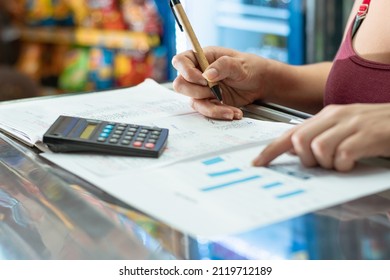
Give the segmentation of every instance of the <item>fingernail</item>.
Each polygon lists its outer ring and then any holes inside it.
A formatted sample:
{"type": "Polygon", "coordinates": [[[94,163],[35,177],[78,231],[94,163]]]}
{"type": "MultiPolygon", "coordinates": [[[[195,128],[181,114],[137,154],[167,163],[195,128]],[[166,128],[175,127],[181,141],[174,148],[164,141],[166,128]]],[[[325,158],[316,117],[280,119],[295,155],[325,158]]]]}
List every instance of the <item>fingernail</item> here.
{"type": "Polygon", "coordinates": [[[234,116],[234,113],[224,113],[223,116],[224,119],[233,120],[234,116]]]}
{"type": "Polygon", "coordinates": [[[218,76],[218,72],[215,68],[211,68],[207,70],[203,73],[203,76],[206,80],[211,81],[215,80],[218,76]]]}
{"type": "Polygon", "coordinates": [[[265,163],[262,157],[260,156],[259,156],[253,160],[252,163],[253,166],[264,166],[265,164],[265,163]]]}
{"type": "Polygon", "coordinates": [[[204,86],[207,86],[208,84],[207,80],[203,79],[199,81],[200,84],[204,86]]]}
{"type": "Polygon", "coordinates": [[[234,114],[235,118],[235,119],[240,120],[241,120],[243,116],[241,112],[237,112],[234,114]]]}

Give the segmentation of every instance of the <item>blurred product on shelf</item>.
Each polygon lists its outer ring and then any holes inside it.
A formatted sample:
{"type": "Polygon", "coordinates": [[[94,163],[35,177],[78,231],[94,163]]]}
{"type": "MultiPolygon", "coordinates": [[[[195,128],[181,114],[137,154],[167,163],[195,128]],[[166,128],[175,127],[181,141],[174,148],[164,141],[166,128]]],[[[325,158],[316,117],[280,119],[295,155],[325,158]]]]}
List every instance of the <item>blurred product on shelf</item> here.
{"type": "Polygon", "coordinates": [[[85,2],[88,12],[87,16],[78,24],[81,26],[91,28],[95,28],[117,30],[122,30],[126,29],[124,19],[119,6],[118,1],[112,0],[87,0],[85,2]]]}
{"type": "Polygon", "coordinates": [[[122,0],[122,9],[124,16],[126,22],[129,29],[135,31],[142,32],[146,32],[152,34],[162,34],[162,27],[157,10],[153,2],[148,0],[122,0]]]}
{"type": "Polygon", "coordinates": [[[26,23],[32,26],[69,26],[73,25],[73,17],[69,6],[66,0],[18,0],[15,2],[24,3],[25,15],[25,23],[26,23]]]}
{"type": "Polygon", "coordinates": [[[152,54],[150,57],[151,60],[150,65],[152,65],[151,70],[152,72],[150,77],[157,81],[167,81],[168,79],[168,74],[166,70],[168,67],[167,52],[167,48],[163,46],[159,46],[161,47],[157,47],[152,50],[152,54]]]}
{"type": "Polygon", "coordinates": [[[62,72],[59,78],[59,88],[60,88],[66,91],[70,91],[75,92],[82,91],[86,90],[87,84],[88,74],[89,52],[88,48],[73,48],[66,53],[64,58],[65,64],[62,72]]]}
{"type": "Polygon", "coordinates": [[[139,83],[143,81],[143,77],[150,76],[149,66],[146,60],[145,54],[128,51],[119,52],[115,58],[114,68],[115,66],[115,77],[116,85],[120,87],[125,86],[129,84],[135,84],[139,83]]]}
{"type": "Polygon", "coordinates": [[[167,51],[165,46],[161,45],[161,38],[164,34],[162,26],[163,22],[154,0],[22,0],[8,1],[0,0],[0,8],[4,8],[17,32],[20,49],[14,67],[21,73],[44,87],[56,88],[57,93],[102,90],[135,85],[148,78],[153,78],[160,82],[165,82],[167,78],[167,51]]]}
{"type": "Polygon", "coordinates": [[[88,28],[93,28],[111,30],[125,30],[162,35],[162,21],[154,1],[152,0],[16,0],[17,4],[13,4],[18,7],[11,9],[19,12],[12,12],[18,14],[17,18],[25,24],[29,26],[52,26],[56,27],[63,26],[74,26],[88,28]],[[20,12],[26,16],[19,16],[20,12]]]}
{"type": "Polygon", "coordinates": [[[94,90],[92,89],[101,90],[114,87],[114,73],[113,69],[114,65],[114,52],[110,50],[97,47],[95,47],[90,49],[89,55],[88,72],[87,89],[94,90]]]}

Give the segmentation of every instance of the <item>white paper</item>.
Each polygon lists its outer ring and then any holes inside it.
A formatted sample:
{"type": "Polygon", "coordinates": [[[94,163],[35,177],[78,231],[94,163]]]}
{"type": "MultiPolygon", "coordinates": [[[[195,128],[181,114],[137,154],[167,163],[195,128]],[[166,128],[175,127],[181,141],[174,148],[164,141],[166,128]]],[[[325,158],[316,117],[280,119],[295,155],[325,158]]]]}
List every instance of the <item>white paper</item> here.
{"type": "Polygon", "coordinates": [[[138,123],[142,122],[146,124],[151,120],[172,116],[195,112],[190,106],[188,98],[172,91],[156,83],[155,81],[149,79],[144,82],[134,87],[94,93],[59,96],[52,98],[22,101],[18,102],[5,104],[0,107],[0,129],[10,133],[33,145],[37,142],[42,140],[43,135],[59,115],[67,115],[112,121],[132,123],[138,123]]]}
{"type": "Polygon", "coordinates": [[[390,188],[390,173],[388,169],[360,165],[349,173],[340,173],[319,168],[305,168],[301,166],[297,158],[288,155],[284,155],[268,168],[252,167],[250,163],[253,158],[259,151],[259,146],[234,152],[211,155],[206,157],[161,168],[141,172],[131,179],[124,174],[92,182],[107,192],[127,203],[180,230],[196,236],[215,237],[231,234],[244,232],[328,207],[364,196],[382,191],[390,188]]]}

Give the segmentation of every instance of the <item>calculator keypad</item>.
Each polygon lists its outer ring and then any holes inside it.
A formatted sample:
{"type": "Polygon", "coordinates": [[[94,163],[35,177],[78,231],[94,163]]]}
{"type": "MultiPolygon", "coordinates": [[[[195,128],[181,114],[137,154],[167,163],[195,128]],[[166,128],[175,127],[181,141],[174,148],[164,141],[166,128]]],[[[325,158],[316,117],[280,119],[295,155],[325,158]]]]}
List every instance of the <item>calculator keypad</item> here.
{"type": "Polygon", "coordinates": [[[103,127],[97,139],[98,142],[105,143],[116,144],[124,146],[130,146],[138,148],[154,149],[157,142],[161,134],[162,129],[154,127],[149,127],[137,125],[119,124],[109,123],[103,127]]]}

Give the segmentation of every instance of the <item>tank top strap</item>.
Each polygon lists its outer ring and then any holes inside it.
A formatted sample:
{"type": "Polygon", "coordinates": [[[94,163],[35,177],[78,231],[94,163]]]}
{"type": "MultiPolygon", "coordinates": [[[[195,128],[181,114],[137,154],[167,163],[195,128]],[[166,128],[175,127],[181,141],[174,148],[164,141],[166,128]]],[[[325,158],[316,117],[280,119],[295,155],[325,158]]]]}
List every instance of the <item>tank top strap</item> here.
{"type": "Polygon", "coordinates": [[[371,0],[363,0],[362,4],[359,7],[359,9],[355,18],[354,24],[352,30],[352,38],[353,38],[363,21],[368,13],[369,7],[371,0]]]}

